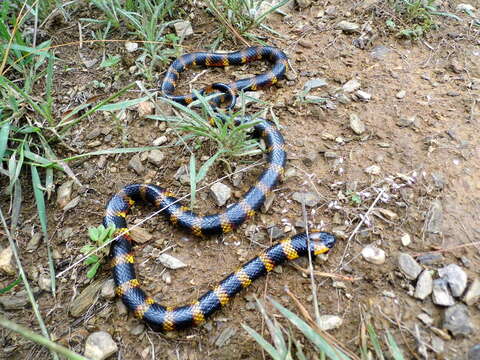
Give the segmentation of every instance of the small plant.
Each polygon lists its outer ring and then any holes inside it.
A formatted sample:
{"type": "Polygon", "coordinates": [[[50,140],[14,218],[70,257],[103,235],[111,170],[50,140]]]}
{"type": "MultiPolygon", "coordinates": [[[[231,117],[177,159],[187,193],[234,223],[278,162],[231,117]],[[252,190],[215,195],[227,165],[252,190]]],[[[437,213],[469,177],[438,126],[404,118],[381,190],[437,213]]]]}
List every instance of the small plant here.
{"type": "Polygon", "coordinates": [[[90,279],[94,278],[98,271],[102,263],[103,258],[108,255],[108,247],[103,245],[107,243],[111,240],[116,229],[114,226],[106,228],[102,225],[101,226],[89,228],[88,233],[90,240],[93,244],[87,244],[80,249],[81,253],[85,255],[90,253],[98,249],[98,251],[94,254],[89,255],[84,262],[85,266],[89,266],[86,277],[90,279]]]}
{"type": "MultiPolygon", "coordinates": [[[[315,353],[317,354],[319,359],[344,360],[366,360],[374,358],[366,346],[360,346],[359,350],[360,356],[354,354],[339,344],[337,344],[333,338],[327,337],[327,333],[322,334],[318,327],[314,327],[274,300],[270,299],[271,304],[293,325],[302,333],[305,338],[309,340],[315,353]]],[[[302,360],[307,358],[304,352],[304,347],[300,341],[295,338],[291,330],[287,330],[277,321],[275,317],[269,315],[263,305],[257,299],[257,305],[264,319],[273,342],[273,345],[253,329],[246,325],[242,324],[243,327],[252,338],[275,360],[298,359],[302,360]]],[[[368,339],[378,359],[384,359],[389,357],[384,355],[380,340],[373,327],[369,324],[367,324],[368,339]]],[[[403,360],[405,359],[395,340],[387,330],[385,338],[385,342],[391,357],[395,360],[403,360]]]]}

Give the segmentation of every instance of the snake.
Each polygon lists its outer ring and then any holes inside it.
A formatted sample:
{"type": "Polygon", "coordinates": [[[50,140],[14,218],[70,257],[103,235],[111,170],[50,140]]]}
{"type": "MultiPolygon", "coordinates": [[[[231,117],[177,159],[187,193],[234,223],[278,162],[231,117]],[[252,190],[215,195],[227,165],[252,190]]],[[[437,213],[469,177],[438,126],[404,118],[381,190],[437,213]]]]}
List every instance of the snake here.
{"type": "MultiPolygon", "coordinates": [[[[283,136],[274,124],[268,120],[262,119],[254,124],[253,135],[264,140],[266,147],[266,167],[253,185],[238,202],[231,204],[224,210],[216,214],[198,215],[185,206],[169,190],[153,184],[129,184],[111,197],[107,204],[103,223],[105,227],[115,227],[116,236],[110,247],[110,255],[116,294],[136,317],[145,321],[155,331],[170,331],[184,329],[202,324],[216,311],[222,308],[237,294],[257,279],[272,271],[277,265],[310,254],[314,256],[328,252],[336,242],[335,236],[331,233],[313,230],[286,237],[269,247],[231,273],[210,290],[188,305],[174,307],[161,305],[143,291],[139,280],[136,275],[134,265],[133,240],[128,230],[126,218],[132,206],[138,202],[149,203],[159,210],[171,223],[189,231],[200,238],[215,234],[226,234],[236,229],[259,210],[267,197],[278,183],[284,171],[286,162],[285,142],[283,136]]],[[[191,104],[196,98],[196,94],[182,95],[173,95],[179,73],[190,66],[222,66],[247,64],[255,60],[266,60],[273,64],[272,70],[248,79],[242,79],[227,85],[229,91],[253,90],[273,84],[284,76],[288,57],[280,50],[272,47],[251,47],[230,54],[199,52],[182,55],[171,64],[164,78],[161,89],[164,96],[183,104],[191,104]]],[[[223,91],[225,87],[220,86],[215,88],[223,91]]]]}

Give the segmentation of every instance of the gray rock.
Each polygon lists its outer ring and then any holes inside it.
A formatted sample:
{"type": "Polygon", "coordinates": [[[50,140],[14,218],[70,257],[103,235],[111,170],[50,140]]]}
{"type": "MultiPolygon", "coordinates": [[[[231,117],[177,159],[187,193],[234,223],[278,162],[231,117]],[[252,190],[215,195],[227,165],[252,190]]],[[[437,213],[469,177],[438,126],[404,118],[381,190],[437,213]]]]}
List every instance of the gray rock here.
{"type": "Polygon", "coordinates": [[[147,158],[149,162],[157,166],[160,166],[162,163],[165,157],[164,153],[162,151],[158,150],[153,150],[148,153],[148,157],[147,158]]]}
{"type": "Polygon", "coordinates": [[[337,97],[338,102],[345,105],[350,103],[351,102],[350,98],[347,95],[343,94],[339,94],[337,97]]]}
{"type": "Polygon", "coordinates": [[[229,342],[230,338],[236,334],[237,330],[236,328],[231,327],[227,327],[221,332],[217,339],[216,338],[215,344],[217,347],[221,347],[225,345],[229,342]]]}
{"type": "Polygon", "coordinates": [[[234,174],[231,177],[232,183],[235,187],[239,187],[242,183],[243,177],[244,177],[245,171],[241,171],[244,167],[239,166],[241,167],[236,167],[235,170],[234,174]]]}
{"type": "Polygon", "coordinates": [[[430,265],[443,262],[444,258],[442,254],[440,253],[426,253],[428,254],[424,254],[417,257],[417,261],[421,264],[426,265],[430,265]]]}
{"type": "Polygon", "coordinates": [[[178,37],[184,38],[194,34],[191,23],[188,21],[179,21],[174,24],[175,31],[178,37]]]}
{"type": "Polygon", "coordinates": [[[461,11],[463,11],[467,13],[471,13],[475,12],[475,8],[473,5],[466,3],[461,3],[456,6],[456,10],[460,12],[461,11]]]}
{"type": "Polygon", "coordinates": [[[480,360],[480,344],[477,344],[470,349],[467,356],[467,360],[480,360]]]}
{"type": "Polygon", "coordinates": [[[317,194],[316,194],[312,192],[294,192],[292,196],[292,199],[300,203],[300,204],[304,203],[305,205],[309,207],[313,207],[318,205],[320,201],[320,199],[317,194]]]}
{"type": "Polygon", "coordinates": [[[115,296],[115,283],[113,279],[107,279],[103,284],[101,290],[101,296],[106,299],[113,299],[115,296]]]}
{"type": "Polygon", "coordinates": [[[41,290],[46,291],[50,291],[51,289],[51,279],[49,275],[50,274],[41,274],[38,279],[37,282],[38,285],[41,290]]]}
{"type": "Polygon", "coordinates": [[[425,313],[422,313],[418,315],[417,318],[423,322],[426,326],[431,326],[433,323],[433,319],[432,317],[425,313]]]}
{"type": "Polygon", "coordinates": [[[31,238],[27,245],[27,251],[31,252],[32,251],[36,250],[38,247],[42,238],[42,234],[40,232],[36,232],[31,238]]]}
{"type": "Polygon", "coordinates": [[[318,88],[321,87],[328,85],[327,84],[326,80],[322,78],[315,78],[307,81],[304,85],[304,91],[308,92],[309,91],[312,89],[318,88]]]}
{"type": "Polygon", "coordinates": [[[217,203],[218,206],[223,206],[231,196],[232,192],[229,186],[226,185],[220,182],[217,182],[210,187],[211,194],[217,203]]]}
{"type": "Polygon", "coordinates": [[[365,132],[366,129],[365,125],[360,118],[359,118],[357,114],[353,113],[351,114],[350,115],[350,127],[353,131],[355,134],[360,135],[365,132]]]}
{"type": "Polygon", "coordinates": [[[416,118],[417,117],[413,116],[411,117],[400,117],[397,121],[397,126],[402,127],[409,127],[415,124],[416,118]]]}
{"type": "Polygon", "coordinates": [[[145,169],[142,163],[138,154],[136,155],[134,155],[130,160],[128,164],[128,167],[133,170],[139,175],[141,175],[144,173],[145,169]]]}
{"type": "Polygon", "coordinates": [[[361,90],[357,90],[355,94],[358,98],[359,100],[363,101],[367,101],[371,100],[372,96],[371,94],[361,90]]]}
{"type": "Polygon", "coordinates": [[[398,264],[401,271],[408,279],[413,280],[417,279],[418,276],[422,270],[422,268],[415,260],[412,256],[406,253],[400,253],[398,257],[398,264]]]}
{"type": "Polygon", "coordinates": [[[319,321],[319,327],[324,331],[332,330],[337,328],[341,326],[344,320],[340,317],[335,315],[321,315],[319,321]]]}
{"type": "Polygon", "coordinates": [[[473,332],[473,327],[470,320],[470,315],[468,309],[468,307],[462,304],[457,304],[446,309],[444,313],[443,327],[451,332],[453,336],[467,336],[473,332]]]}
{"type": "Polygon", "coordinates": [[[370,244],[364,247],[361,252],[362,257],[367,261],[374,264],[380,265],[384,263],[386,258],[385,252],[381,249],[376,247],[376,246],[370,244]]]}
{"type": "Polygon", "coordinates": [[[386,56],[391,50],[389,47],[381,45],[377,46],[375,46],[370,53],[373,58],[377,60],[383,60],[386,56]]]}
{"type": "Polygon", "coordinates": [[[397,99],[403,99],[406,95],[406,91],[404,90],[400,90],[400,91],[395,94],[397,95],[395,95],[397,99]]]}
{"type": "Polygon", "coordinates": [[[312,151],[305,154],[306,155],[302,158],[302,162],[308,167],[311,167],[316,161],[319,155],[317,151],[312,151]]]}
{"type": "Polygon", "coordinates": [[[381,170],[380,166],[376,165],[372,165],[364,169],[365,173],[372,175],[379,175],[381,171],[381,170]]]}
{"type": "Polygon", "coordinates": [[[113,340],[110,334],[104,331],[99,331],[89,335],[87,339],[86,339],[84,356],[88,358],[94,360],[103,360],[114,354],[118,351],[118,346],[113,340]]]}
{"type": "Polygon", "coordinates": [[[341,30],[346,33],[353,33],[359,31],[360,27],[358,24],[352,22],[344,21],[340,21],[340,22],[336,24],[335,29],[341,30]]]}
{"type": "Polygon", "coordinates": [[[443,279],[437,279],[433,281],[433,289],[432,300],[434,304],[441,306],[451,306],[455,304],[455,302],[449,290],[447,281],[443,279]]]}
{"type": "Polygon", "coordinates": [[[441,231],[443,220],[443,208],[442,204],[440,200],[436,199],[432,203],[429,214],[426,221],[427,222],[426,227],[427,232],[435,234],[437,234],[441,233],[441,231]]]}
{"type": "Polygon", "coordinates": [[[348,81],[342,86],[344,92],[349,93],[351,93],[359,89],[361,85],[359,81],[356,79],[352,79],[348,81]]]}
{"type": "Polygon", "coordinates": [[[141,324],[137,324],[131,327],[129,331],[130,333],[131,334],[135,336],[141,335],[144,331],[145,330],[145,326],[142,322],[141,324]]]}
{"type": "Polygon", "coordinates": [[[467,285],[467,275],[458,265],[454,264],[450,264],[438,270],[439,276],[446,280],[450,288],[452,295],[456,297],[460,297],[463,293],[467,285]]]}
{"type": "Polygon", "coordinates": [[[73,180],[71,180],[64,183],[58,188],[57,193],[57,203],[60,207],[62,209],[70,202],[73,184],[73,180]]]}
{"type": "Polygon", "coordinates": [[[414,294],[414,297],[423,300],[429,296],[432,293],[433,289],[433,280],[431,274],[429,270],[425,270],[419,275],[414,294]]]}
{"type": "Polygon", "coordinates": [[[464,302],[468,305],[472,305],[476,303],[480,298],[480,277],[479,279],[478,277],[474,279],[466,293],[463,299],[464,302]]]}
{"type": "Polygon", "coordinates": [[[273,227],[268,228],[268,235],[274,240],[280,239],[281,238],[285,235],[284,234],[283,230],[276,226],[271,226],[273,227]]]}
{"type": "Polygon", "coordinates": [[[441,338],[436,336],[432,336],[432,339],[431,344],[432,348],[435,353],[440,354],[444,352],[444,342],[441,338]]]}
{"type": "Polygon", "coordinates": [[[158,261],[161,263],[166,267],[170,269],[177,269],[182,268],[187,266],[187,265],[178,259],[170,255],[163,253],[158,256],[158,261]]]}
{"type": "Polygon", "coordinates": [[[70,307],[70,314],[74,317],[79,317],[93,304],[97,297],[97,293],[100,289],[103,283],[102,281],[94,281],[83,290],[73,301],[70,307]]]}
{"type": "Polygon", "coordinates": [[[19,310],[25,308],[29,302],[28,297],[26,291],[23,290],[12,296],[8,295],[4,295],[0,296],[0,304],[3,308],[5,310],[19,310]]]}

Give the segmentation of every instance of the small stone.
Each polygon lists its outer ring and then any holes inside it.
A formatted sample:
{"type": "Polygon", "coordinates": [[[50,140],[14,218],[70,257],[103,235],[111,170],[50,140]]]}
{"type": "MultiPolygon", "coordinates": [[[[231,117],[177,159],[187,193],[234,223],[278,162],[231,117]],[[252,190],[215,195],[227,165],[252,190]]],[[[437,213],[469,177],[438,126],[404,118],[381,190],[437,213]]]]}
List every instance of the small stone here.
{"type": "Polygon", "coordinates": [[[143,118],[148,115],[152,115],[154,111],[155,107],[155,106],[152,102],[148,101],[143,101],[137,105],[137,111],[138,113],[140,118],[143,118]]]}
{"type": "Polygon", "coordinates": [[[85,343],[85,350],[84,355],[88,358],[94,360],[102,360],[106,359],[118,351],[118,346],[113,340],[110,334],[104,331],[99,331],[89,335],[85,343]]]}
{"type": "Polygon", "coordinates": [[[470,349],[467,356],[467,360],[480,360],[480,344],[477,344],[470,349]]]}
{"type": "Polygon", "coordinates": [[[343,94],[339,94],[337,97],[338,102],[345,105],[350,103],[351,102],[350,98],[347,95],[343,94]]]}
{"type": "Polygon", "coordinates": [[[411,238],[409,234],[405,233],[406,234],[403,234],[401,238],[401,242],[403,246],[409,246],[411,243],[411,238]]]}
{"type": "Polygon", "coordinates": [[[162,274],[162,280],[168,285],[170,285],[172,282],[172,278],[170,272],[167,271],[162,274]]]}
{"type": "Polygon", "coordinates": [[[35,251],[38,247],[42,238],[42,234],[40,232],[36,232],[31,238],[27,245],[26,250],[30,252],[35,251]]]}
{"type": "Polygon", "coordinates": [[[73,180],[64,183],[58,188],[57,193],[57,203],[60,207],[62,209],[70,202],[73,184],[73,180]]]}
{"type": "Polygon", "coordinates": [[[141,175],[144,173],[145,169],[142,163],[138,154],[136,155],[134,155],[130,160],[128,164],[128,167],[133,170],[139,175],[141,175]]]}
{"type": "Polygon", "coordinates": [[[331,151],[327,151],[324,153],[324,157],[327,159],[336,159],[340,156],[335,152],[331,151]]]}
{"type": "Polygon", "coordinates": [[[271,226],[273,227],[268,228],[268,235],[274,240],[276,240],[281,238],[284,236],[284,232],[280,228],[276,226],[271,226]]]}
{"type": "Polygon", "coordinates": [[[162,151],[158,150],[153,150],[148,153],[148,157],[147,158],[149,162],[157,166],[159,166],[162,164],[165,157],[164,153],[162,151]]]}
{"type": "Polygon", "coordinates": [[[444,313],[443,328],[450,331],[454,337],[465,336],[470,335],[473,331],[473,327],[471,323],[470,315],[468,309],[465,305],[461,304],[457,304],[446,309],[444,313]]]}
{"type": "Polygon", "coordinates": [[[179,21],[174,24],[175,31],[178,37],[185,38],[189,36],[194,34],[191,23],[188,21],[179,21]]]}
{"type": "Polygon", "coordinates": [[[25,308],[29,303],[28,297],[26,291],[23,290],[12,296],[8,295],[4,295],[0,296],[0,304],[3,308],[5,310],[20,310],[25,308]]]}
{"type": "Polygon", "coordinates": [[[353,131],[355,134],[360,135],[365,132],[366,128],[364,123],[360,119],[357,114],[353,113],[351,114],[350,115],[350,127],[353,131]]]}
{"type": "Polygon", "coordinates": [[[400,90],[400,91],[395,94],[397,95],[395,95],[397,99],[403,99],[406,95],[406,91],[404,90],[400,90]]]}
{"type": "Polygon", "coordinates": [[[232,194],[230,187],[220,182],[217,182],[210,187],[210,193],[217,203],[218,206],[223,206],[231,196],[232,194]]]}
{"type": "Polygon", "coordinates": [[[429,296],[432,293],[433,289],[433,280],[430,271],[426,270],[424,270],[420,275],[418,278],[415,290],[414,295],[415,298],[423,300],[429,296]]]}
{"type": "Polygon", "coordinates": [[[398,264],[401,271],[408,279],[413,280],[417,279],[418,276],[422,270],[422,268],[415,260],[412,256],[406,253],[400,253],[398,257],[398,264]]]}
{"type": "Polygon", "coordinates": [[[152,143],[154,146],[160,146],[164,144],[168,141],[168,138],[165,136],[163,135],[159,137],[155,139],[152,143]]]}
{"type": "Polygon", "coordinates": [[[456,10],[458,11],[471,12],[471,13],[475,12],[475,7],[473,5],[466,3],[461,3],[457,5],[456,10]]]}
{"type": "Polygon", "coordinates": [[[421,264],[426,265],[430,265],[443,262],[444,258],[442,254],[438,253],[425,253],[427,254],[420,255],[417,257],[417,261],[421,264]]]}
{"type": "Polygon", "coordinates": [[[312,42],[302,39],[298,41],[299,45],[300,45],[305,48],[312,48],[313,46],[312,42]]]}
{"type": "Polygon", "coordinates": [[[433,182],[436,188],[441,190],[442,189],[443,189],[446,184],[446,182],[444,174],[440,172],[434,172],[431,174],[433,181],[433,182]]]}
{"type": "Polygon", "coordinates": [[[425,325],[429,327],[433,325],[433,318],[431,318],[428,314],[424,313],[422,313],[418,315],[417,318],[422,321],[425,325]]]}
{"type": "Polygon", "coordinates": [[[443,221],[443,208],[442,204],[440,200],[436,199],[432,203],[429,214],[428,214],[426,222],[427,222],[426,227],[427,232],[435,234],[437,234],[441,233],[441,229],[443,221]]]}
{"type": "Polygon", "coordinates": [[[364,169],[365,173],[372,175],[379,175],[381,171],[381,170],[380,166],[376,165],[372,165],[364,169]]]}
{"type": "Polygon", "coordinates": [[[313,89],[325,86],[328,84],[326,80],[323,78],[315,78],[307,81],[304,85],[303,89],[307,92],[313,89]]]}
{"type": "Polygon", "coordinates": [[[121,299],[117,298],[116,302],[115,303],[116,310],[119,315],[126,315],[128,314],[128,310],[126,306],[121,299]]]}
{"type": "Polygon", "coordinates": [[[97,293],[100,289],[103,283],[102,281],[94,281],[89,285],[75,298],[70,306],[70,314],[74,317],[78,317],[84,314],[84,313],[93,303],[97,297],[97,293]]]}
{"type": "Polygon", "coordinates": [[[237,333],[237,329],[233,327],[227,327],[222,331],[218,337],[215,342],[215,345],[218,347],[222,347],[228,343],[230,339],[231,338],[237,333]]]}
{"type": "Polygon", "coordinates": [[[441,338],[436,336],[432,336],[432,340],[431,344],[432,348],[435,353],[440,354],[444,352],[444,342],[441,338]]]}
{"type": "Polygon", "coordinates": [[[0,270],[6,274],[9,275],[14,275],[16,272],[15,268],[12,262],[13,254],[13,252],[10,246],[0,251],[0,270]]]}
{"type": "Polygon", "coordinates": [[[115,283],[113,279],[107,279],[103,284],[101,290],[101,296],[105,299],[113,299],[115,296],[115,283]]]}
{"type": "Polygon", "coordinates": [[[369,262],[378,265],[380,265],[384,263],[386,258],[385,252],[381,249],[373,245],[368,245],[362,249],[361,254],[364,259],[369,262]]]}
{"type": "Polygon", "coordinates": [[[170,255],[163,253],[165,254],[161,254],[158,256],[158,260],[161,264],[170,269],[177,269],[186,267],[187,265],[178,259],[170,255]]]}
{"type": "Polygon", "coordinates": [[[318,152],[316,151],[311,151],[313,152],[308,152],[302,160],[302,161],[307,167],[311,167],[316,161],[318,157],[318,152]]]}
{"type": "Polygon", "coordinates": [[[139,48],[138,43],[134,42],[127,41],[126,43],[125,41],[125,49],[130,53],[134,52],[139,48]]]}
{"type": "Polygon", "coordinates": [[[351,93],[359,89],[361,85],[359,81],[355,79],[348,80],[342,87],[345,93],[351,93]]]}
{"type": "Polygon", "coordinates": [[[433,281],[433,289],[432,300],[434,304],[441,306],[451,306],[455,304],[455,302],[448,288],[448,284],[446,280],[442,279],[437,279],[433,281]]]}
{"type": "Polygon", "coordinates": [[[396,220],[398,217],[397,213],[396,213],[391,210],[383,208],[378,207],[376,210],[382,215],[389,219],[390,220],[396,220]]]}
{"type": "Polygon", "coordinates": [[[466,293],[463,299],[464,302],[468,305],[472,305],[476,303],[480,298],[480,277],[479,279],[478,277],[474,279],[466,293]]]}
{"type": "Polygon", "coordinates": [[[383,60],[391,51],[392,50],[388,47],[383,45],[378,45],[373,48],[370,54],[376,60],[383,60]]]}
{"type": "Polygon", "coordinates": [[[293,177],[297,175],[296,169],[292,167],[291,167],[286,170],[284,175],[285,179],[288,179],[293,177]]]}
{"type": "Polygon", "coordinates": [[[416,116],[412,116],[407,118],[405,117],[400,117],[397,122],[397,126],[402,127],[409,127],[415,124],[416,118],[416,116]]]}
{"type": "Polygon", "coordinates": [[[142,334],[145,330],[145,325],[142,323],[138,324],[137,324],[132,327],[129,332],[131,332],[129,333],[135,336],[138,336],[142,334]]]}
{"type": "Polygon", "coordinates": [[[450,264],[438,270],[438,273],[440,277],[446,280],[450,288],[451,292],[454,297],[460,297],[463,293],[467,285],[467,275],[458,265],[454,264],[450,264]]]}
{"type": "Polygon", "coordinates": [[[327,331],[335,329],[341,326],[344,320],[340,317],[335,315],[321,315],[319,319],[319,326],[323,331],[327,331]]]}
{"type": "Polygon", "coordinates": [[[336,24],[335,29],[341,30],[346,33],[353,33],[359,31],[360,27],[358,24],[352,22],[344,21],[340,21],[340,22],[336,24]]]}
{"type": "Polygon", "coordinates": [[[308,207],[314,207],[318,205],[320,201],[320,199],[317,194],[310,192],[294,192],[291,198],[301,204],[303,203],[308,207]]]}
{"type": "Polygon", "coordinates": [[[361,90],[359,90],[355,93],[359,100],[363,101],[367,101],[371,100],[372,96],[371,94],[361,90]]]}
{"type": "Polygon", "coordinates": [[[130,229],[130,235],[133,240],[137,243],[145,243],[151,240],[153,236],[152,236],[150,232],[143,228],[139,226],[135,226],[130,229]]]}
{"type": "Polygon", "coordinates": [[[39,277],[37,282],[40,289],[44,291],[50,291],[51,289],[51,279],[49,275],[47,274],[41,274],[39,277]]]}

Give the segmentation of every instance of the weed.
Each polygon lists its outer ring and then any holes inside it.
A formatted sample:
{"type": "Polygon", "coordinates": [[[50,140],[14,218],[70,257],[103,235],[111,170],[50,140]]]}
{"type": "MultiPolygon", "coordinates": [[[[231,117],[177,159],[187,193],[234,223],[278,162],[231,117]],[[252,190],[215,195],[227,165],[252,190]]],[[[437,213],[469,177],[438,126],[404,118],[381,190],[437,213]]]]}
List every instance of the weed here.
{"type": "Polygon", "coordinates": [[[101,226],[89,228],[88,232],[90,240],[94,244],[87,244],[81,248],[80,252],[85,255],[92,252],[96,252],[96,254],[90,254],[84,262],[85,265],[89,266],[89,270],[87,272],[87,278],[91,279],[94,278],[102,263],[102,260],[104,256],[108,255],[108,248],[103,246],[105,243],[110,242],[112,238],[115,231],[115,227],[105,228],[102,224],[101,226]]]}

